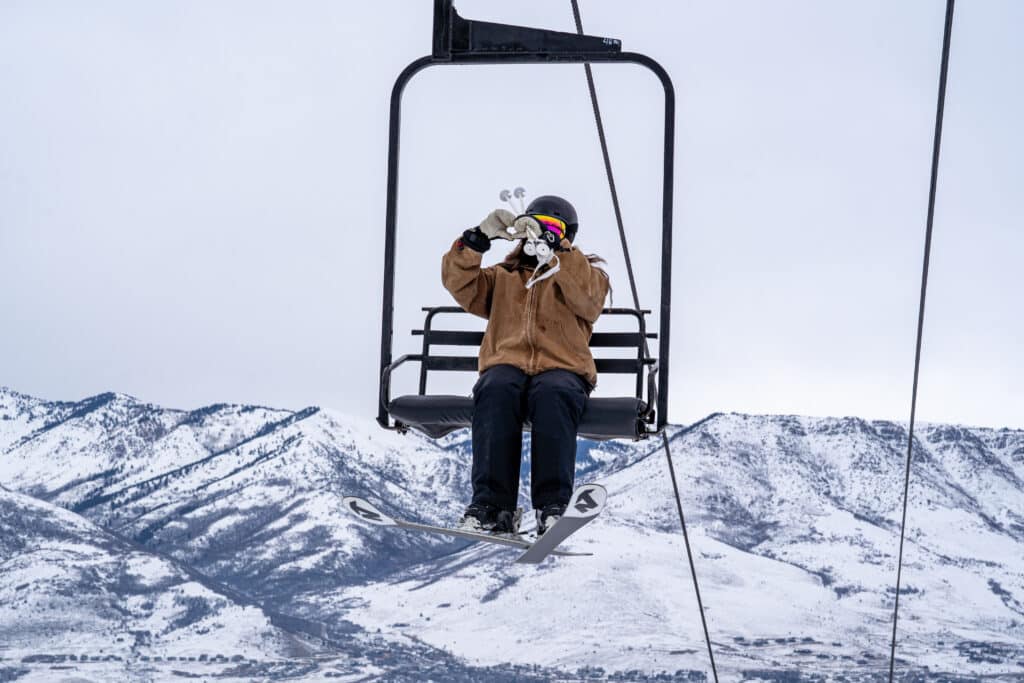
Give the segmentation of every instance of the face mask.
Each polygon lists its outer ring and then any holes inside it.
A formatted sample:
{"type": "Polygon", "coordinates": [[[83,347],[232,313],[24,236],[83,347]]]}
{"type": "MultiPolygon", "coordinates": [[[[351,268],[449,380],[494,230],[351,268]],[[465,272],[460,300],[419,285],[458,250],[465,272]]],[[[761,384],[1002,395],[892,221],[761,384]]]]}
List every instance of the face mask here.
{"type": "Polygon", "coordinates": [[[560,261],[555,253],[555,248],[559,240],[564,234],[564,224],[557,219],[544,216],[533,216],[533,226],[527,228],[528,235],[524,241],[523,252],[527,255],[536,258],[538,266],[525,285],[528,290],[535,284],[554,275],[560,268],[560,261]],[[539,271],[544,264],[550,266],[542,275],[539,271]],[[557,225],[552,222],[558,221],[557,225]]]}
{"type": "Polygon", "coordinates": [[[524,253],[537,259],[538,265],[534,272],[525,284],[526,289],[531,289],[533,285],[550,277],[559,271],[560,267],[560,261],[558,257],[547,243],[543,240],[527,240],[524,245],[523,249],[524,253]],[[540,272],[543,265],[549,265],[548,269],[542,274],[540,272]]]}
{"type": "Polygon", "coordinates": [[[536,257],[538,265],[544,265],[551,261],[554,255],[554,252],[550,245],[543,239],[526,239],[524,245],[523,250],[525,254],[536,257]]]}

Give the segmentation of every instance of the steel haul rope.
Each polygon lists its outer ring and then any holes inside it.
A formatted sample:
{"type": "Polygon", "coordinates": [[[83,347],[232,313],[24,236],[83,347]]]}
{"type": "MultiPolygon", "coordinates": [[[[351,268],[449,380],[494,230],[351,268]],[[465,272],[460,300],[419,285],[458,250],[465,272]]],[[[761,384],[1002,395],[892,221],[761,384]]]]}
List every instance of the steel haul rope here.
{"type": "Polygon", "coordinates": [[[934,219],[943,120],[955,0],[947,0],[937,101],[930,182],[920,294],[910,415],[907,454],[906,458],[896,584],[889,669],[889,682],[894,681],[898,617],[909,490],[919,378],[927,288],[934,219]]]}
{"type": "MultiPolygon", "coordinates": [[[[584,63],[586,78],[603,157],[605,169],[618,228],[621,245],[630,285],[634,308],[640,309],[639,297],[626,238],[622,216],[595,85],[590,63],[584,63]]],[[[718,676],[692,552],[668,438],[663,429],[661,435],[679,518],[705,639],[714,681],[718,683],[718,676]]],[[[578,0],[571,0],[572,7],[577,33],[583,35],[582,23],[578,0]]],[[[645,355],[650,355],[645,339],[645,355]]]]}

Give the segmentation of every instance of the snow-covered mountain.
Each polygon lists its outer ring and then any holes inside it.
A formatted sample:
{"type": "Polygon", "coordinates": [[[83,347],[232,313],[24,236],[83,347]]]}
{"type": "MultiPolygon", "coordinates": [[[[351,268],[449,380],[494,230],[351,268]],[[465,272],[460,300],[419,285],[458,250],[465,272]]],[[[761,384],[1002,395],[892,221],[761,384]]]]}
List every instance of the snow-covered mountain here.
{"type": "Polygon", "coordinates": [[[0,488],[0,553],[5,559],[0,580],[0,640],[10,650],[83,653],[126,658],[139,651],[190,654],[218,649],[209,639],[212,631],[227,637],[230,655],[248,658],[269,654],[286,658],[304,649],[290,634],[278,630],[258,606],[238,600],[232,591],[219,592],[207,580],[156,554],[140,550],[102,530],[80,516],[36,499],[0,488]]]}
{"type": "MultiPolygon", "coordinates": [[[[366,495],[392,515],[449,524],[468,497],[469,435],[460,432],[438,441],[380,430],[373,422],[314,408],[296,411],[219,404],[192,412],[162,409],[116,393],[72,403],[50,402],[0,389],[0,487],[0,635],[0,667],[42,653],[69,655],[87,647],[125,658],[238,656],[251,666],[307,665],[309,676],[367,676],[413,681],[430,661],[437,680],[540,680],[678,672],[678,680],[698,680],[710,670],[661,443],[580,443],[578,479],[606,484],[610,507],[570,543],[595,557],[551,559],[538,568],[513,566],[507,549],[363,525],[341,510],[342,495],[366,495]]],[[[854,419],[718,414],[669,434],[721,679],[825,676],[872,680],[887,668],[906,432],[903,425],[854,419]]],[[[917,428],[899,637],[900,671],[1024,678],[1024,431],[928,425],[917,428]]]]}

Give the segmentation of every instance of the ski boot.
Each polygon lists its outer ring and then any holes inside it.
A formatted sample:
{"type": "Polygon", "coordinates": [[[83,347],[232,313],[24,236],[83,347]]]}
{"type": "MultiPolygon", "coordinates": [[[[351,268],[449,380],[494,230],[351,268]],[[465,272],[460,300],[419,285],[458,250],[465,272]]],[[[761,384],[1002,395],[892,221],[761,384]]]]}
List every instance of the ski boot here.
{"type": "Polygon", "coordinates": [[[495,506],[485,505],[473,503],[469,505],[460,520],[457,528],[461,530],[480,533],[487,533],[518,534],[522,515],[522,507],[513,511],[500,509],[495,506]]]}
{"type": "Polygon", "coordinates": [[[557,504],[549,504],[535,510],[536,524],[536,534],[538,538],[544,534],[554,523],[558,521],[565,511],[567,505],[557,504]]]}

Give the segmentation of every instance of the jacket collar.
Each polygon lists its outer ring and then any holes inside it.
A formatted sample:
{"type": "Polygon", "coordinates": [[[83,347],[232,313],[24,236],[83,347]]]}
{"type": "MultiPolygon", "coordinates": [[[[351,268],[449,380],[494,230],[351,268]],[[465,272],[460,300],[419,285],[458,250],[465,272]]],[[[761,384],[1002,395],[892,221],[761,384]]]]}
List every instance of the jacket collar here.
{"type": "Polygon", "coordinates": [[[510,272],[520,271],[531,272],[535,269],[535,266],[525,265],[520,259],[521,247],[516,246],[498,265],[510,272]]]}

